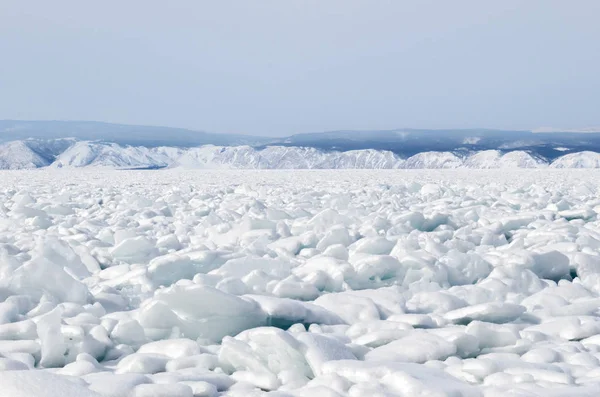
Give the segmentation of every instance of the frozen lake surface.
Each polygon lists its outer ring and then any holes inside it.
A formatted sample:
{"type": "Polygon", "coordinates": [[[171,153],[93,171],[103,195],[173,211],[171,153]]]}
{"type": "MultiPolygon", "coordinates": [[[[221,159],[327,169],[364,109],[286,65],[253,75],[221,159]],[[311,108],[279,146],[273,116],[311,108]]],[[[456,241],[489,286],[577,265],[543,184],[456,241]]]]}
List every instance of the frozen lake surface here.
{"type": "Polygon", "coordinates": [[[318,396],[528,397],[597,396],[600,389],[600,179],[600,170],[488,170],[182,171],[113,171],[93,168],[81,170],[0,171],[0,397],[65,397],[318,396]]]}

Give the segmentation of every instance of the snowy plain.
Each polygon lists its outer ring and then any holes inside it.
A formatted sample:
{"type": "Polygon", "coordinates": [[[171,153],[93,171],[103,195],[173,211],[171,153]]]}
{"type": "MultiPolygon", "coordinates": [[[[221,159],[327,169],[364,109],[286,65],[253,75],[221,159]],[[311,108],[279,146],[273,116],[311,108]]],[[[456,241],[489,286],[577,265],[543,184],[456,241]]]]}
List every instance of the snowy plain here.
{"type": "Polygon", "coordinates": [[[429,397],[558,396],[596,396],[600,387],[600,179],[600,171],[547,169],[517,170],[190,170],[130,171],[46,168],[33,171],[0,171],[0,397],[96,396],[132,397],[251,396],[425,396],[429,397]]]}

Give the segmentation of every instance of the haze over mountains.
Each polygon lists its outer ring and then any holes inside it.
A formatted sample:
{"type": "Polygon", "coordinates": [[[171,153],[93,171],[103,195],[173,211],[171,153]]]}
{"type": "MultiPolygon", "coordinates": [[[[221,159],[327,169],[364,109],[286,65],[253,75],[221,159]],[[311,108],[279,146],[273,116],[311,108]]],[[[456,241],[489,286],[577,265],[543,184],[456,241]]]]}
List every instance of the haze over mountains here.
{"type": "Polygon", "coordinates": [[[600,168],[600,133],[574,133],[570,132],[534,133],[530,131],[470,130],[426,130],[404,129],[385,131],[342,131],[302,134],[279,138],[209,133],[178,128],[124,125],[96,122],[68,121],[18,121],[0,120],[0,169],[20,169],[100,166],[118,168],[162,168],[166,167],[266,169],[399,168],[600,168]]]}

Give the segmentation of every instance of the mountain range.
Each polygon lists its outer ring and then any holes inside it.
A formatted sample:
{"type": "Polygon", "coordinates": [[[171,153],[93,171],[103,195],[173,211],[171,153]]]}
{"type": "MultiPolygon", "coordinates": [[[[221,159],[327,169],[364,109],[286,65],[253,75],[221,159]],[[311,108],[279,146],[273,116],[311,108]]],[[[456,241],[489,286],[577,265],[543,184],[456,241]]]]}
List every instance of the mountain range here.
{"type": "Polygon", "coordinates": [[[313,169],[358,168],[396,169],[405,168],[600,168],[600,133],[536,133],[528,131],[470,130],[415,130],[371,131],[342,131],[295,135],[281,138],[209,133],[176,128],[137,126],[93,122],[63,121],[16,121],[0,120],[0,169],[28,169],[46,167],[56,168],[97,166],[101,167],[150,169],[167,167],[257,169],[313,169]]]}

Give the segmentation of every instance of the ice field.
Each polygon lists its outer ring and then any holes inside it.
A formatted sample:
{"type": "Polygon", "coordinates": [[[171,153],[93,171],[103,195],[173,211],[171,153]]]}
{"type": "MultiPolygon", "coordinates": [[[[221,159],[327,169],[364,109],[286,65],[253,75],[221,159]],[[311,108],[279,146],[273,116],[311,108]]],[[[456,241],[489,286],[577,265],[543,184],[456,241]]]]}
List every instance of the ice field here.
{"type": "Polygon", "coordinates": [[[0,172],[0,397],[175,397],[214,396],[333,397],[337,396],[516,397],[598,396],[600,388],[600,193],[600,170],[446,170],[132,171],[44,169],[0,172]]]}

